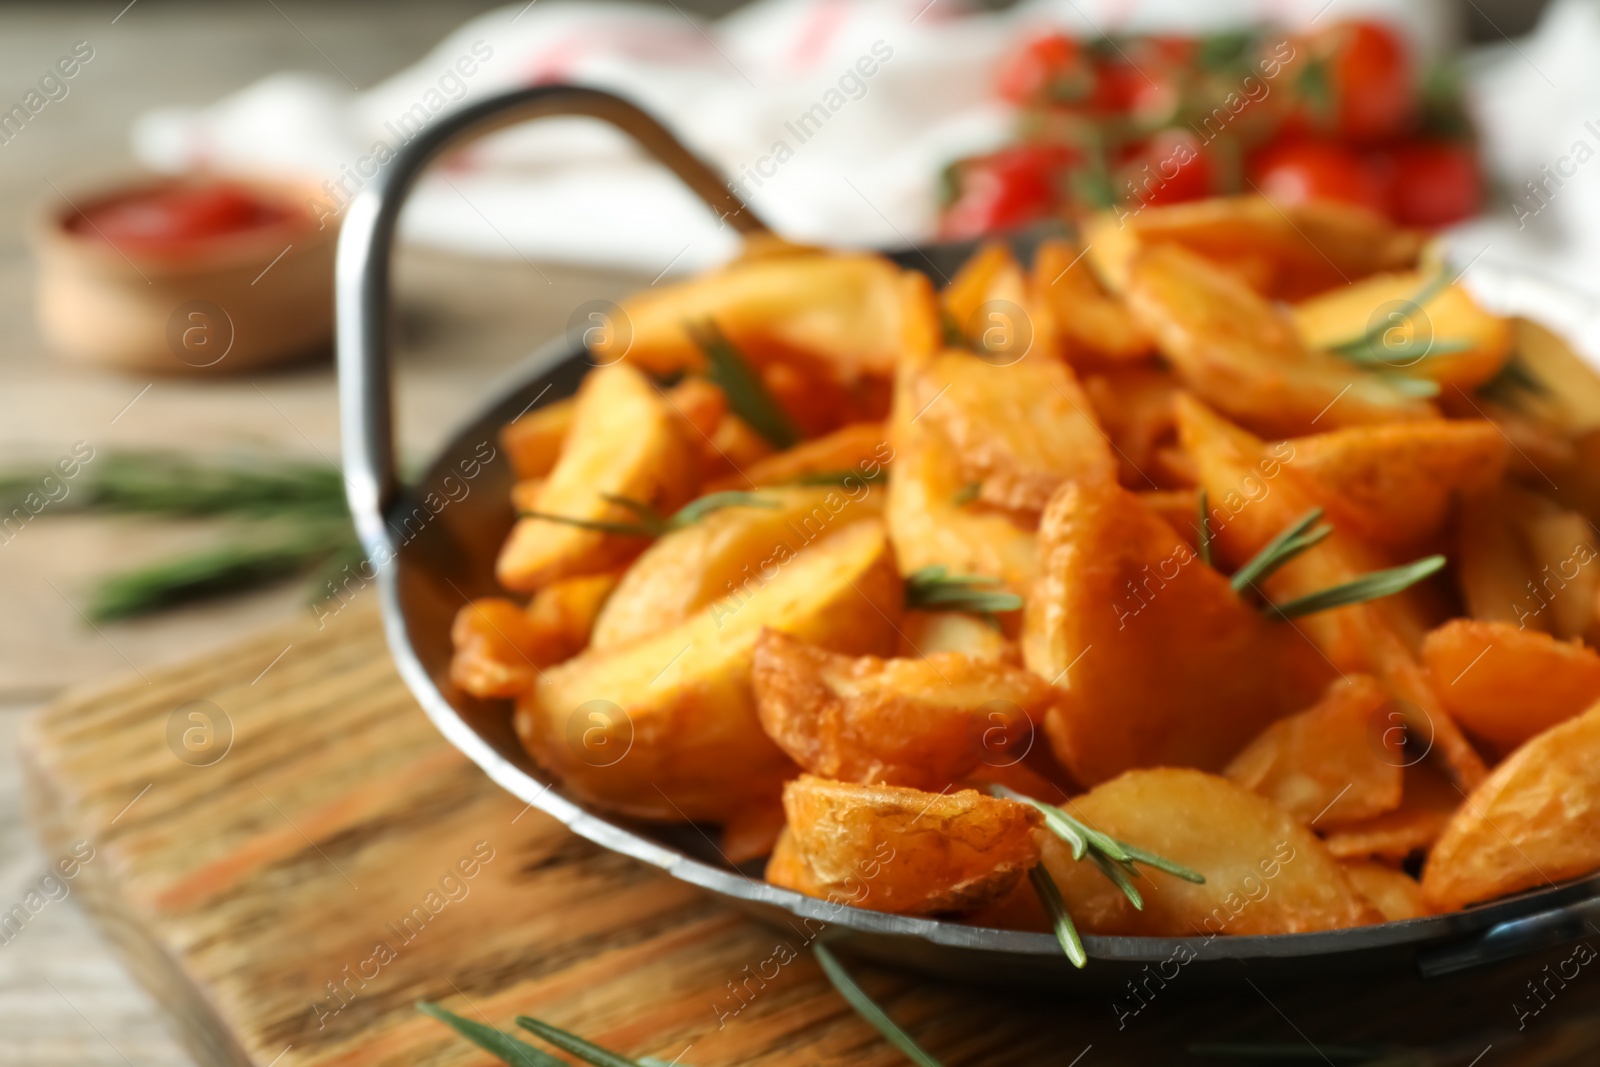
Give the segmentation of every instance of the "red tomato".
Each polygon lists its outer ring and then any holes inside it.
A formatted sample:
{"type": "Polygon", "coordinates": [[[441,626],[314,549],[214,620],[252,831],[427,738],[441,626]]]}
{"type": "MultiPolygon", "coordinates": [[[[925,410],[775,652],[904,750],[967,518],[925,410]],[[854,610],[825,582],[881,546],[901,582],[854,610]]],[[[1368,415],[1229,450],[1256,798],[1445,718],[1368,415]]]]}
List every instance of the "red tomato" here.
{"type": "Polygon", "coordinates": [[[1136,65],[1117,56],[1095,62],[1093,91],[1087,102],[1090,110],[1107,117],[1134,116],[1156,122],[1171,114],[1176,108],[1178,93],[1176,85],[1159,67],[1144,64],[1136,65]]]}
{"type": "Polygon", "coordinates": [[[249,188],[234,182],[217,181],[204,184],[177,184],[118,197],[87,208],[69,224],[76,232],[101,237],[117,246],[132,246],[151,252],[176,251],[195,242],[281,222],[295,214],[293,207],[263,198],[249,188]]]}
{"type": "Polygon", "coordinates": [[[1318,199],[1331,200],[1355,204],[1383,214],[1389,212],[1385,184],[1378,168],[1349,146],[1328,140],[1296,139],[1271,143],[1253,155],[1248,167],[1250,179],[1261,193],[1279,202],[1296,203],[1318,199]]]}
{"type": "Polygon", "coordinates": [[[1136,147],[1119,166],[1115,192],[1120,199],[1129,204],[1170,204],[1202,198],[1211,194],[1215,189],[1216,169],[1213,158],[1194,133],[1186,130],[1169,128],[1158,131],[1136,147]]]}
{"type": "Polygon", "coordinates": [[[1402,224],[1427,227],[1443,226],[1474,215],[1482,206],[1483,182],[1474,147],[1469,142],[1449,141],[1416,141],[1394,147],[1386,153],[1392,168],[1391,200],[1394,218],[1402,224]]]}
{"type": "Polygon", "coordinates": [[[954,168],[958,192],[941,219],[941,235],[950,239],[962,239],[1015,228],[1047,216],[1057,207],[1061,177],[1066,168],[1082,158],[1077,149],[1056,145],[1020,145],[999,150],[991,155],[964,160],[954,168]]]}
{"type": "Polygon", "coordinates": [[[1335,109],[1335,126],[1340,136],[1359,141],[1378,141],[1403,135],[1412,122],[1416,106],[1410,57],[1406,44],[1394,29],[1382,23],[1362,20],[1343,23],[1329,31],[1337,43],[1328,68],[1335,109]]]}
{"type": "Polygon", "coordinates": [[[1077,41],[1060,33],[1034,39],[1003,62],[996,75],[996,90],[1002,98],[1016,104],[1075,101],[1087,96],[1092,85],[1092,73],[1077,41]]]}

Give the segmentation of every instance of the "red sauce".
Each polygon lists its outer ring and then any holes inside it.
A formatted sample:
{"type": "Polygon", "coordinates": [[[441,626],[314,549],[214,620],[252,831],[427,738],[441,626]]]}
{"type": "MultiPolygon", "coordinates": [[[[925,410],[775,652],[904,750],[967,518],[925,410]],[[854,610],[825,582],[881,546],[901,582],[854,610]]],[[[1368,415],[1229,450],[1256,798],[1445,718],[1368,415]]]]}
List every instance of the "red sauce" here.
{"type": "Polygon", "coordinates": [[[186,254],[215,239],[283,225],[305,215],[294,204],[275,198],[237,181],[213,180],[202,182],[184,182],[142,189],[84,206],[82,211],[71,216],[65,225],[69,231],[84,237],[104,239],[124,252],[141,252],[154,255],[186,254]]]}

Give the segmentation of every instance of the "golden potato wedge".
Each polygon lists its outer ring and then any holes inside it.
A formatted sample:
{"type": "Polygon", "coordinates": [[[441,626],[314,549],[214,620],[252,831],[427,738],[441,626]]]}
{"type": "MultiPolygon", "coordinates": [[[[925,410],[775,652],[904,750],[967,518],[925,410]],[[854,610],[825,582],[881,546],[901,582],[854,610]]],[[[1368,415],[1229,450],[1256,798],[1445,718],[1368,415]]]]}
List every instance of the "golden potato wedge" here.
{"type": "Polygon", "coordinates": [[[1192,478],[1173,481],[1165,466],[1156,458],[1160,450],[1176,442],[1175,399],[1182,390],[1181,383],[1170,371],[1153,367],[1126,367],[1092,375],[1084,380],[1084,390],[1092,402],[1095,419],[1112,443],[1119,466],[1119,479],[1125,486],[1142,490],[1193,484],[1192,478]]]}
{"type": "Polygon", "coordinates": [[[689,376],[662,393],[674,412],[686,423],[685,437],[697,448],[702,448],[728,414],[728,405],[723,389],[705,378],[689,376]]]}
{"type": "Polygon", "coordinates": [[[1143,911],[1134,909],[1127,897],[1090,862],[1073,862],[1065,848],[1046,848],[1042,857],[1079,929],[1089,933],[1175,937],[1291,933],[1343,928],[1382,920],[1379,912],[1351,885],[1338,862],[1311,831],[1269,801],[1221,777],[1180,767],[1130,771],[1069,802],[1066,809],[1081,821],[1117,839],[1193,869],[1206,878],[1198,885],[1146,866],[1136,884],[1145,901],[1143,911]]]}
{"type": "Polygon", "coordinates": [[[1463,501],[1453,559],[1460,595],[1469,615],[1475,620],[1513,623],[1520,627],[1550,632],[1553,614],[1537,611],[1538,601],[1530,596],[1527,584],[1534,574],[1527,548],[1514,523],[1510,498],[1506,490],[1497,488],[1470,496],[1463,501]]]}
{"type": "Polygon", "coordinates": [[[1360,894],[1381,912],[1385,921],[1401,921],[1426,916],[1432,912],[1424,898],[1420,884],[1404,872],[1380,863],[1359,860],[1343,862],[1342,866],[1345,876],[1360,894]]]}
{"type": "Polygon", "coordinates": [[[928,566],[944,565],[951,574],[998,578],[1012,592],[1025,596],[1036,572],[1036,540],[1033,531],[1021,528],[1006,515],[960,503],[970,483],[965,481],[956,451],[946,437],[926,420],[916,419],[906,379],[916,371],[908,366],[899,374],[891,436],[894,455],[883,512],[903,572],[908,574],[928,566]]]}
{"type": "Polygon", "coordinates": [[[784,830],[786,817],[779,798],[773,798],[767,801],[751,805],[730,817],[722,828],[719,847],[722,857],[732,864],[740,864],[771,854],[784,830]]]}
{"type": "Polygon", "coordinates": [[[1498,482],[1504,474],[1509,447],[1495,426],[1483,420],[1429,420],[1352,428],[1298,438],[1286,445],[1294,454],[1288,469],[1337,525],[1367,543],[1401,552],[1414,549],[1437,535],[1452,516],[1454,505],[1462,495],[1480,493],[1498,482]]]}
{"type": "Polygon", "coordinates": [[[518,513],[535,509],[539,493],[545,482],[545,478],[533,478],[516,481],[513,485],[510,496],[513,509],[518,513]]]}
{"type": "Polygon", "coordinates": [[[598,620],[606,603],[618,585],[621,576],[617,571],[557,580],[543,587],[534,595],[527,608],[528,620],[536,631],[544,635],[550,647],[560,653],[549,662],[559,662],[577,654],[589,645],[598,620]]]}
{"type": "Polygon", "coordinates": [[[793,767],[761,729],[751,692],[750,673],[756,639],[767,625],[832,650],[860,654],[889,652],[897,639],[894,627],[903,605],[903,588],[881,523],[857,522],[776,563],[776,573],[739,604],[713,603],[676,626],[617,649],[592,649],[545,672],[536,687],[518,702],[514,723],[519,737],[534,759],[557,775],[570,793],[605,809],[657,820],[725,820],[764,797],[770,800],[793,767]]]}
{"type": "Polygon", "coordinates": [[[741,470],[708,484],[708,491],[745,490],[790,484],[809,475],[842,473],[848,471],[864,472],[869,480],[879,478],[893,457],[887,429],[883,423],[869,422],[848,425],[821,437],[806,441],[786,450],[770,454],[743,466],[741,470]]]}
{"type": "Polygon", "coordinates": [[[596,622],[591,643],[597,649],[613,649],[674,626],[712,603],[720,601],[719,616],[733,611],[769,581],[783,563],[817,539],[855,522],[879,516],[884,493],[864,484],[851,489],[822,487],[793,487],[762,490],[757,496],[766,506],[734,506],[715,511],[696,522],[660,537],[627,570],[596,622]]]}
{"type": "Polygon", "coordinates": [[[1080,782],[1092,786],[1134,767],[1169,765],[1217,769],[1269,723],[1314,701],[1331,676],[1325,663],[1292,628],[1271,622],[1239,599],[1221,574],[1202,563],[1188,544],[1132,494],[1112,483],[1069,482],[1060,489],[1040,523],[1040,573],[1025,608],[1023,648],[1026,665],[1063,692],[1046,721],[1055,754],[1080,782]]]}
{"type": "Polygon", "coordinates": [[[1199,493],[1194,489],[1144,491],[1136,494],[1142,504],[1165,521],[1192,548],[1197,548],[1199,541],[1199,493]]]}
{"type": "Polygon", "coordinates": [[[1005,244],[993,243],[985,246],[967,260],[939,297],[946,326],[960,335],[967,345],[983,353],[991,360],[1020,360],[1032,350],[1036,325],[1024,271],[1005,244]]]}
{"type": "Polygon", "coordinates": [[[1330,830],[1325,837],[1325,843],[1332,854],[1344,860],[1377,859],[1398,865],[1414,853],[1428,849],[1436,841],[1463,798],[1463,793],[1428,762],[1423,762],[1404,767],[1401,806],[1393,811],[1330,830]]]}
{"type": "Polygon", "coordinates": [[[1409,396],[1383,377],[1340,358],[1305,348],[1285,313],[1204,258],[1176,245],[1160,245],[1139,253],[1131,265],[1126,299],[1135,318],[1151,335],[1186,386],[1207,403],[1257,432],[1288,436],[1349,426],[1437,417],[1436,409],[1427,401],[1409,396]]]}
{"type": "Polygon", "coordinates": [[[1027,805],[966,790],[943,795],[895,786],[850,784],[804,775],[784,785],[783,799],[788,829],[767,869],[768,881],[797,891],[872,910],[915,915],[941,915],[966,913],[1005,896],[1040,859],[1034,831],[1042,822],[1037,810],[1027,805]]]}
{"type": "Polygon", "coordinates": [[[544,635],[530,623],[522,606],[504,598],[483,598],[465,605],[456,613],[451,632],[453,653],[450,665],[450,679],[457,687],[474,696],[487,699],[514,697],[530,690],[536,682],[540,668],[560,660],[559,650],[548,646],[542,639],[544,635]]]}
{"type": "Polygon", "coordinates": [[[1432,282],[1434,274],[1421,270],[1373,275],[1299,303],[1293,309],[1294,324],[1304,344],[1314,349],[1327,349],[1365,335],[1378,326],[1386,327],[1376,340],[1378,351],[1396,353],[1389,367],[1407,375],[1470,391],[1496,375],[1512,352],[1513,332],[1510,321],[1483,310],[1460,283],[1448,285],[1419,307],[1413,302],[1432,282]],[[1462,351],[1444,351],[1445,342],[1469,345],[1462,351]],[[1438,353],[1421,356],[1431,343],[1441,345],[1438,353]]]}
{"type": "Polygon", "coordinates": [[[1061,357],[1080,370],[1149,362],[1155,351],[1154,344],[1121,301],[1107,293],[1098,281],[1080,248],[1066,241],[1052,240],[1042,243],[1035,254],[1031,286],[1034,308],[1049,318],[1049,332],[1061,357]]]}
{"type": "Polygon", "coordinates": [[[1529,617],[1548,615],[1548,628],[1557,638],[1600,637],[1596,625],[1596,603],[1600,588],[1600,566],[1593,565],[1600,553],[1591,524],[1582,515],[1564,509],[1539,494],[1509,486],[1505,492],[1511,507],[1510,517],[1528,549],[1530,569],[1527,591],[1517,600],[1518,624],[1525,624],[1529,617]]]}
{"type": "MultiPolygon", "coordinates": [[[[565,447],[537,496],[535,511],[588,521],[634,522],[636,515],[604,498],[603,494],[624,496],[649,505],[666,515],[691,498],[699,478],[695,452],[684,436],[679,416],[641,373],[622,363],[593,370],[580,387],[565,447]]],[[[508,590],[533,590],[557,578],[610,570],[644,550],[645,540],[526,516],[517,521],[497,560],[497,577],[508,590]]]]}
{"type": "Polygon", "coordinates": [[[1530,374],[1543,388],[1529,396],[1525,391],[1519,398],[1520,402],[1528,404],[1543,421],[1549,421],[1568,434],[1584,434],[1600,429],[1600,377],[1593,368],[1566,340],[1538,323],[1520,318],[1512,320],[1514,347],[1530,374]]]}
{"type": "Polygon", "coordinates": [[[942,653],[958,653],[976,659],[1021,665],[1020,648],[990,621],[965,612],[912,610],[906,612],[900,624],[901,639],[895,655],[904,657],[925,658],[942,653]]]}
{"type": "Polygon", "coordinates": [[[1270,299],[1297,301],[1379,271],[1391,271],[1413,266],[1423,248],[1424,236],[1417,231],[1397,229],[1382,217],[1352,206],[1323,201],[1278,206],[1261,197],[1242,196],[1144,208],[1133,216],[1121,208],[1092,217],[1084,231],[1090,261],[1111,290],[1125,292],[1132,260],[1145,248],[1174,244],[1206,258],[1215,268],[1232,272],[1270,299]]]}
{"type": "Polygon", "coordinates": [[[1423,645],[1423,659],[1442,704],[1463,726],[1507,752],[1540,733],[1584,711],[1600,699],[1600,654],[1577,641],[1562,641],[1544,633],[1519,628],[1508,623],[1454,619],[1428,634],[1423,645]]]}
{"type": "Polygon", "coordinates": [[[1265,797],[1307,825],[1326,829],[1397,809],[1402,798],[1401,752],[1381,748],[1383,729],[1373,730],[1374,719],[1382,726],[1382,712],[1391,699],[1384,687],[1369,675],[1354,675],[1335,681],[1321,700],[1310,708],[1271,724],[1230,762],[1224,773],[1230,780],[1265,797]]]}
{"type": "Polygon", "coordinates": [[[500,441],[518,480],[541,479],[554,467],[571,426],[575,405],[575,398],[565,398],[535,408],[506,425],[500,432],[500,441]]]}
{"type": "Polygon", "coordinates": [[[702,452],[703,468],[707,480],[732,479],[743,485],[747,482],[740,472],[758,463],[774,453],[773,446],[743,419],[730,413],[722,418],[709,438],[704,439],[702,452]]]}
{"type": "Polygon", "coordinates": [[[1068,366],[1052,359],[1032,358],[1001,366],[966,353],[951,351],[937,355],[912,379],[911,396],[918,420],[941,434],[954,447],[964,484],[978,483],[978,498],[1001,509],[1040,512],[1056,487],[1068,479],[1112,477],[1115,469],[1105,435],[1093,421],[1091,404],[1068,366]]]}
{"type": "Polygon", "coordinates": [[[779,355],[797,355],[825,364],[839,381],[851,382],[864,375],[890,375],[908,330],[922,327],[907,320],[924,309],[905,301],[900,269],[885,258],[867,253],[796,252],[790,254],[742,259],[689,280],[650,288],[625,300],[620,307],[626,327],[611,331],[594,351],[601,364],[623,357],[656,374],[701,369],[704,358],[687,327],[713,318],[730,340],[755,361],[764,364],[779,355]]]}
{"type": "Polygon", "coordinates": [[[811,646],[772,630],[763,633],[755,648],[752,682],[762,727],[789,757],[810,773],[845,782],[898,785],[934,791],[947,789],[982,763],[1016,762],[1030,747],[1035,722],[1042,719],[1053,698],[1051,687],[1023,668],[946,651],[921,659],[844,656],[811,646]]]}
{"type": "Polygon", "coordinates": [[[1430,907],[1440,911],[1451,910],[1600,870],[1600,705],[1538,734],[1501,763],[1458,809],[1432,849],[1423,871],[1422,888],[1430,907]]]}

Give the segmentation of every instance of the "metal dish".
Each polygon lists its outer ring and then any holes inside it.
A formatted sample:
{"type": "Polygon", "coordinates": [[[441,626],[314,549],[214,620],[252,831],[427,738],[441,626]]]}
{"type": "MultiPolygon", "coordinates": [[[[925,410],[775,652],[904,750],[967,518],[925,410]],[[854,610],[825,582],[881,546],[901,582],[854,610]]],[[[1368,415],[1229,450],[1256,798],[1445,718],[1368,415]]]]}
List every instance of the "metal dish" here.
{"type": "MultiPolygon", "coordinates": [[[[1368,927],[1309,934],[1204,938],[1084,937],[1092,963],[1082,972],[1070,966],[1051,935],[997,930],[838,906],[766,884],[757,869],[739,870],[722,861],[710,836],[697,827],[644,824],[589,810],[569,799],[528,757],[512,732],[506,706],[467,698],[448,683],[450,621],[466,599],[498,592],[491,568],[513,518],[508,498],[512,472],[502,456],[479,464],[504,424],[533,405],[571,394],[590,365],[581,346],[559,338],[541,349],[499,387],[477,415],[460,427],[414,487],[402,487],[397,479],[392,436],[389,280],[391,251],[399,209],[418,174],[440,151],[516,122],[552,115],[584,115],[606,120],[628,133],[697,192],[714,212],[745,234],[766,229],[717,176],[639,109],[607,93],[549,85],[486,100],[433,125],[386,166],[352,205],[344,224],[337,261],[337,339],[346,487],[361,541],[379,568],[379,593],[387,637],[401,674],[439,731],[501,786],[590,840],[730,899],[808,937],[823,933],[868,957],[964,980],[1010,983],[1116,986],[1141,967],[1183,954],[1215,978],[1245,974],[1265,980],[1389,974],[1414,967],[1431,976],[1517,956],[1579,938],[1590,918],[1600,919],[1600,875],[1456,913],[1368,927]]],[[[1474,288],[1495,294],[1500,311],[1535,311],[1558,326],[1587,324],[1597,311],[1590,301],[1535,279],[1481,263],[1473,267],[1474,288]]],[[[941,270],[961,260],[963,250],[934,248],[895,255],[907,267],[941,270]]]]}

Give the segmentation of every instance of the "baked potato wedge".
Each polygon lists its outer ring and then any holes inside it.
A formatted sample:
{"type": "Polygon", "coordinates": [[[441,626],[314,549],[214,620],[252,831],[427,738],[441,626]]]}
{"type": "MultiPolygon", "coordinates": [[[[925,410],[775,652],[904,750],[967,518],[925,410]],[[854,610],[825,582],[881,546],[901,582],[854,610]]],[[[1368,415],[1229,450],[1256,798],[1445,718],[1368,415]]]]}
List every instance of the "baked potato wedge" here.
{"type": "Polygon", "coordinates": [[[545,635],[530,622],[522,606],[503,598],[481,598],[465,605],[457,612],[451,629],[453,651],[450,667],[450,679],[460,689],[476,697],[487,699],[515,697],[532,689],[541,668],[559,660],[561,651],[544,640],[545,635]]]}
{"type": "Polygon", "coordinates": [[[1427,634],[1421,655],[1440,700],[1452,716],[1469,730],[1507,752],[1554,725],[1570,719],[1600,700],[1600,654],[1578,641],[1562,641],[1547,634],[1501,622],[1454,619],[1427,634]]]}
{"type": "Polygon", "coordinates": [[[1293,628],[1274,623],[1239,599],[1224,576],[1201,561],[1192,548],[1131,492],[1108,482],[1068,482],[1057,492],[1039,525],[1039,575],[1025,606],[1023,652],[1028,667],[1061,690],[1061,699],[1046,718],[1047,731],[1058,759],[1085,785],[1097,784],[1132,768],[1167,765],[1218,769],[1267,724],[1314,701],[1331,677],[1328,667],[1293,628]]]}
{"type": "Polygon", "coordinates": [[[1404,767],[1401,805],[1395,810],[1329,830],[1324,838],[1330,852],[1343,860],[1379,859],[1397,865],[1415,853],[1427,850],[1436,841],[1463,798],[1463,794],[1443,773],[1427,762],[1419,762],[1404,767]]]}
{"type": "Polygon", "coordinates": [[[1085,251],[1071,242],[1052,240],[1042,242],[1035,254],[1031,284],[1035,312],[1048,319],[1048,334],[1054,341],[1058,355],[1080,370],[1145,363],[1155,354],[1154,344],[1128,310],[1125,304],[1105,291],[1089,263],[1084,261],[1085,251]]]}
{"type": "MultiPolygon", "coordinates": [[[[605,495],[624,496],[669,515],[693,495],[700,479],[696,452],[685,436],[681,417],[638,370],[621,363],[592,370],[579,389],[565,446],[536,496],[536,512],[589,522],[630,522],[637,518],[629,509],[607,500],[605,495]]],[[[518,519],[500,553],[496,568],[498,580],[509,590],[530,591],[558,578],[610,570],[636,556],[647,545],[644,539],[528,516],[518,519]]]]}
{"type": "Polygon", "coordinates": [[[993,622],[967,612],[911,610],[906,612],[900,623],[901,639],[896,654],[903,657],[926,658],[942,653],[958,653],[974,659],[1021,665],[1020,647],[1006,636],[993,622]]]}
{"type": "Polygon", "coordinates": [[[569,792],[605,809],[659,821],[727,820],[749,804],[771,799],[794,767],[760,728],[750,682],[755,643],[764,626],[779,629],[811,643],[852,654],[887,653],[894,647],[904,591],[881,523],[869,520],[852,524],[777,562],[775,575],[739,605],[711,604],[676,626],[619,648],[593,649],[544,672],[535,688],[518,702],[514,722],[519,737],[534,759],[559,777],[569,792]]]}
{"type": "Polygon", "coordinates": [[[505,426],[500,432],[500,441],[518,480],[540,479],[547,475],[556,463],[571,426],[576,401],[569,397],[532,409],[505,426]]]}
{"type": "Polygon", "coordinates": [[[1325,829],[1397,809],[1402,800],[1402,751],[1384,746],[1383,711],[1392,699],[1382,685],[1369,675],[1352,675],[1334,682],[1323,698],[1310,708],[1271,724],[1232,760],[1224,773],[1230,780],[1265,797],[1310,827],[1325,829]]]}
{"type": "Polygon", "coordinates": [[[1181,767],[1130,771],[1067,803],[1066,810],[1090,827],[1202,874],[1206,882],[1198,885],[1146,866],[1135,884],[1145,903],[1142,911],[1134,908],[1122,891],[1089,862],[1073,862],[1068,851],[1054,841],[1045,847],[1042,858],[1078,928],[1088,933],[1168,937],[1292,933],[1343,928],[1381,921],[1381,914],[1349,882],[1342,867],[1310,830],[1266,799],[1220,777],[1181,767]]]}
{"type": "Polygon", "coordinates": [[[954,915],[969,912],[1007,895],[1040,859],[1035,833],[1043,820],[1031,806],[966,790],[941,795],[897,786],[848,784],[803,774],[785,785],[782,795],[788,826],[767,868],[767,881],[802,893],[872,910],[911,915],[954,915]]]}
{"type": "Polygon", "coordinates": [[[839,781],[903,786],[937,792],[951,787],[983,763],[1016,763],[1031,746],[1034,723],[1042,719],[1054,695],[1046,682],[1023,668],[946,651],[920,659],[845,656],[802,643],[785,634],[768,629],[756,643],[752,680],[761,724],[770,738],[807,772],[839,781]]]}
{"type": "Polygon", "coordinates": [[[1433,847],[1423,871],[1422,886],[1426,901],[1436,910],[1451,910],[1600,870],[1600,705],[1538,734],[1506,759],[1460,806],[1433,847]]]}
{"type": "Polygon", "coordinates": [[[882,423],[867,422],[847,425],[821,437],[802,442],[786,450],[770,454],[744,465],[741,469],[707,485],[710,491],[765,488],[795,483],[809,476],[838,473],[849,472],[864,472],[868,479],[878,479],[893,457],[887,429],[882,423]]]}
{"type": "Polygon", "coordinates": [[[864,484],[854,488],[792,487],[761,490],[748,505],[726,507],[659,538],[627,569],[595,623],[592,642],[596,649],[616,648],[673,626],[712,603],[720,601],[719,616],[736,610],[772,579],[781,564],[818,539],[858,521],[879,516],[883,493],[864,484]]]}
{"type": "Polygon", "coordinates": [[[1403,921],[1428,915],[1432,912],[1423,896],[1420,884],[1406,873],[1388,865],[1370,861],[1344,861],[1342,865],[1346,877],[1360,894],[1381,912],[1385,921],[1403,921]]]}
{"type": "Polygon", "coordinates": [[[1213,407],[1259,433],[1288,436],[1349,426],[1438,417],[1430,402],[1409,395],[1384,377],[1338,357],[1306,348],[1286,313],[1203,257],[1175,245],[1160,245],[1141,252],[1131,263],[1126,300],[1135,318],[1152,337],[1187,387],[1213,407]]]}

